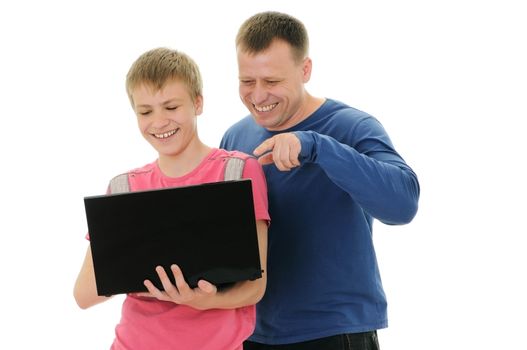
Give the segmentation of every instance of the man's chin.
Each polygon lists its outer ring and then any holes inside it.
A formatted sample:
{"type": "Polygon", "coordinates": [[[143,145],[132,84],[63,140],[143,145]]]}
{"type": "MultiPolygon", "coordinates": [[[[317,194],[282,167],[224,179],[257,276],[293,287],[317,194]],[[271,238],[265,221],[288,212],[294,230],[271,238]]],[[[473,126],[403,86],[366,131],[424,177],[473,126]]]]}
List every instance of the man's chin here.
{"type": "Polygon", "coordinates": [[[280,125],[277,123],[276,119],[268,116],[261,116],[261,113],[257,114],[258,115],[253,114],[253,117],[256,123],[262,127],[266,128],[267,129],[273,129],[280,125]]]}

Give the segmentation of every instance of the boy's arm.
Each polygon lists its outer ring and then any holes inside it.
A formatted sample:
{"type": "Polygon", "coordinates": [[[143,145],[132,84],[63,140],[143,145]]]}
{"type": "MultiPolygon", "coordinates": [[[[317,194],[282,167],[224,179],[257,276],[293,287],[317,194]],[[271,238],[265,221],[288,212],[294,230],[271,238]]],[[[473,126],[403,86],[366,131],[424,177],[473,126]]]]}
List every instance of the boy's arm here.
{"type": "Polygon", "coordinates": [[[267,221],[261,220],[257,220],[257,226],[258,240],[261,265],[263,272],[261,278],[251,281],[244,281],[236,283],[233,287],[223,292],[218,292],[215,286],[201,279],[198,283],[198,287],[193,289],[188,286],[179,267],[173,265],[172,271],[177,285],[172,284],[165,271],[161,268],[156,269],[162,284],[165,291],[161,291],[154,286],[150,281],[145,281],[145,285],[150,293],[139,293],[136,295],[154,297],[163,301],[168,301],[189,306],[201,310],[212,309],[216,308],[221,309],[232,309],[255,304],[264,296],[266,285],[267,241],[267,221]]]}
{"type": "Polygon", "coordinates": [[[74,287],[74,296],[77,303],[80,308],[85,309],[109,299],[111,297],[98,296],[96,286],[92,255],[90,245],[88,247],[85,258],[74,287]]]}
{"type": "Polygon", "coordinates": [[[256,304],[263,296],[265,292],[267,279],[267,237],[268,225],[267,221],[259,220],[257,224],[258,239],[260,260],[262,271],[262,277],[253,281],[245,281],[237,283],[233,287],[224,292],[217,293],[215,299],[211,300],[212,304],[206,308],[236,308],[244,306],[256,304]]]}

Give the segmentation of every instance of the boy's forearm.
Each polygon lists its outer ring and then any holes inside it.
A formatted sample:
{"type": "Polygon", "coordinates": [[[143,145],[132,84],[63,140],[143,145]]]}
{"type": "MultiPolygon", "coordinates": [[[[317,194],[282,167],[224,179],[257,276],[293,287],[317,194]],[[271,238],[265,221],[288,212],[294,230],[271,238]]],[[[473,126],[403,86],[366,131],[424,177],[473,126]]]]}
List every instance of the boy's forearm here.
{"type": "Polygon", "coordinates": [[[217,292],[214,297],[207,299],[203,305],[194,305],[195,308],[204,310],[207,309],[232,309],[256,304],[263,296],[265,292],[266,282],[265,272],[261,278],[251,281],[245,281],[236,283],[234,286],[224,291],[217,292]]]}
{"type": "Polygon", "coordinates": [[[224,291],[219,291],[211,298],[206,300],[203,305],[195,306],[195,308],[204,309],[211,309],[215,308],[224,309],[231,309],[256,304],[263,296],[265,292],[267,280],[266,276],[267,260],[267,244],[268,223],[264,220],[256,220],[259,250],[261,267],[263,272],[261,278],[251,281],[244,281],[236,283],[234,286],[224,291]]]}
{"type": "Polygon", "coordinates": [[[97,292],[91,252],[91,248],[88,248],[84,261],[74,286],[74,297],[79,307],[83,309],[86,309],[92,306],[108,300],[111,297],[99,296],[97,292]]]}

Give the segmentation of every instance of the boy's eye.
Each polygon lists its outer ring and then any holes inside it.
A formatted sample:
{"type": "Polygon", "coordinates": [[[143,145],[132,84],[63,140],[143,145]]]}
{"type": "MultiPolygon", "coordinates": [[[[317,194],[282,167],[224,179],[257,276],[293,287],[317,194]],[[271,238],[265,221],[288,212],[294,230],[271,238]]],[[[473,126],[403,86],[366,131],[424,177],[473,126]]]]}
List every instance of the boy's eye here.
{"type": "Polygon", "coordinates": [[[177,106],[173,106],[169,107],[166,107],[167,110],[175,110],[179,107],[177,106]]]}
{"type": "Polygon", "coordinates": [[[151,113],[151,111],[139,111],[138,114],[142,116],[145,116],[151,113]]]}

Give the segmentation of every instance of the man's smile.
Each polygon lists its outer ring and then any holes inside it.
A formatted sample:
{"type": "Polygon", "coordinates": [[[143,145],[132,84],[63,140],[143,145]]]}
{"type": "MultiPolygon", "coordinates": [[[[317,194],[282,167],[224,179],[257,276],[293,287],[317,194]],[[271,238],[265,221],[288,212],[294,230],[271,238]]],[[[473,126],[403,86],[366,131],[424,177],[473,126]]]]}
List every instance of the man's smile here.
{"type": "Polygon", "coordinates": [[[278,104],[279,103],[274,103],[274,104],[258,106],[254,104],[253,105],[255,109],[259,112],[268,112],[274,109],[278,104]]]}

